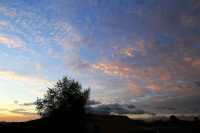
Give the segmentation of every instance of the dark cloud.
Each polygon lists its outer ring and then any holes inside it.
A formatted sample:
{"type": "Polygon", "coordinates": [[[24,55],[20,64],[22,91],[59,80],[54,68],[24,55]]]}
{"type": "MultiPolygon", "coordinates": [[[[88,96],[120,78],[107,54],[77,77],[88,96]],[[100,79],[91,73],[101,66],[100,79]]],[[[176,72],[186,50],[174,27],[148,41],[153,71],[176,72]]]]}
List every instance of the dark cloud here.
{"type": "Polygon", "coordinates": [[[200,81],[195,81],[195,84],[198,86],[196,87],[200,87],[200,81]]]}
{"type": "Polygon", "coordinates": [[[192,0],[192,7],[194,8],[192,8],[194,11],[198,11],[196,10],[200,11],[200,1],[198,0],[192,0]]]}
{"type": "Polygon", "coordinates": [[[20,106],[31,106],[35,105],[35,102],[28,102],[22,103],[16,100],[15,99],[14,103],[20,106]]]}
{"type": "Polygon", "coordinates": [[[24,103],[18,104],[21,106],[31,106],[35,105],[35,102],[27,102],[29,103],[24,103]]]}
{"type": "Polygon", "coordinates": [[[15,100],[14,103],[17,104],[20,102],[17,100],[15,100]]]}
{"type": "Polygon", "coordinates": [[[87,105],[90,105],[88,106],[92,105],[96,105],[101,104],[101,102],[93,100],[89,100],[87,103],[87,105]]]}
{"type": "Polygon", "coordinates": [[[90,112],[100,114],[122,114],[120,115],[125,114],[123,115],[132,114],[152,114],[154,113],[149,113],[143,110],[139,109],[137,109],[134,105],[130,104],[120,104],[116,103],[114,104],[102,104],[100,105],[87,107],[87,111],[90,112]]]}
{"type": "Polygon", "coordinates": [[[156,96],[142,102],[142,106],[138,106],[146,110],[158,113],[170,113],[185,114],[183,113],[190,114],[199,114],[200,110],[199,101],[200,103],[200,96],[198,95],[193,95],[189,96],[156,96]]]}

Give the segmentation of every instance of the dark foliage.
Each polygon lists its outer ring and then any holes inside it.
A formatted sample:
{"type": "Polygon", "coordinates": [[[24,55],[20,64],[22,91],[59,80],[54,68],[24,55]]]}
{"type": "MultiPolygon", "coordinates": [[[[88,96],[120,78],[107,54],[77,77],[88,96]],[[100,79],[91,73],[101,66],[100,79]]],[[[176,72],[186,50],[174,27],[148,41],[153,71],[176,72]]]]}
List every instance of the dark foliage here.
{"type": "Polygon", "coordinates": [[[83,90],[81,85],[76,81],[75,80],[64,77],[63,79],[58,81],[54,87],[48,89],[46,93],[43,98],[39,99],[37,99],[36,104],[36,108],[38,112],[42,117],[42,118],[53,117],[59,118],[60,117],[68,117],[66,116],[74,117],[78,117],[78,118],[84,115],[85,111],[84,107],[86,104],[89,97],[89,94],[90,90],[88,89],[83,90]]]}

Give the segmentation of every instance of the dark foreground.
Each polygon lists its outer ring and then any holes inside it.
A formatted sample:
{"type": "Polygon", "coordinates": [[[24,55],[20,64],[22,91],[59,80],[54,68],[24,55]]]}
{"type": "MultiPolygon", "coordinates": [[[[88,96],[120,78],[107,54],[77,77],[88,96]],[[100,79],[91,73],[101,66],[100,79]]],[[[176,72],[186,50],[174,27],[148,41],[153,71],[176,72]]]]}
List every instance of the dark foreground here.
{"type": "Polygon", "coordinates": [[[4,122],[0,123],[0,133],[4,133],[2,132],[9,133],[9,132],[16,133],[33,133],[42,132],[49,133],[47,132],[64,133],[200,133],[200,121],[197,119],[193,121],[187,121],[179,120],[175,118],[170,119],[167,121],[161,121],[147,122],[136,120],[132,120],[126,117],[122,116],[118,116],[98,115],[88,115],[84,121],[65,120],[64,122],[63,120],[43,119],[35,120],[27,122],[11,123],[6,123],[4,122]]]}

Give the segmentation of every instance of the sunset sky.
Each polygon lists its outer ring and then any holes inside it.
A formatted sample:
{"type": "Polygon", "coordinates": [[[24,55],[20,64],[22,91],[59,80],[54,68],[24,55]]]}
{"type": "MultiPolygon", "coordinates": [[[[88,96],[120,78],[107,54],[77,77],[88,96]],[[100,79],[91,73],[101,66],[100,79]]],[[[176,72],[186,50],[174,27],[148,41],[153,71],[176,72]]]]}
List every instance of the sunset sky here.
{"type": "MultiPolygon", "coordinates": [[[[0,121],[4,120],[11,121],[18,121],[36,118],[34,107],[31,103],[43,95],[48,86],[52,86],[56,81],[65,75],[80,81],[84,88],[91,87],[91,99],[105,106],[114,105],[120,105],[123,109],[128,105],[133,105],[140,110],[144,110],[143,114],[147,112],[168,114],[169,113],[192,114],[200,114],[200,22],[200,0],[83,0],[0,0],[0,121]]],[[[134,110],[129,112],[134,115],[134,110]]]]}

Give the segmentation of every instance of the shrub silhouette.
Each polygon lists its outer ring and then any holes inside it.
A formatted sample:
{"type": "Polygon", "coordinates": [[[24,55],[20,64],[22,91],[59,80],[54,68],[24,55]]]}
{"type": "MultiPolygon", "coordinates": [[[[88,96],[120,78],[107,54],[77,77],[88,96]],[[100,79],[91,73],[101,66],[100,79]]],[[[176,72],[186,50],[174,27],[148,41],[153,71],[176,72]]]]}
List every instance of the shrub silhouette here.
{"type": "Polygon", "coordinates": [[[175,115],[171,115],[169,118],[170,121],[173,122],[178,122],[179,120],[175,115]]]}
{"type": "Polygon", "coordinates": [[[85,109],[84,107],[87,102],[87,101],[89,98],[90,89],[87,89],[83,90],[81,85],[76,81],[67,77],[65,77],[61,80],[57,81],[56,85],[54,85],[54,87],[48,89],[46,93],[43,98],[37,99],[36,104],[36,108],[38,112],[43,118],[45,117],[49,118],[51,117],[60,118],[64,118],[65,116],[69,116],[74,119],[74,117],[79,118],[85,114],[85,109]]]}

